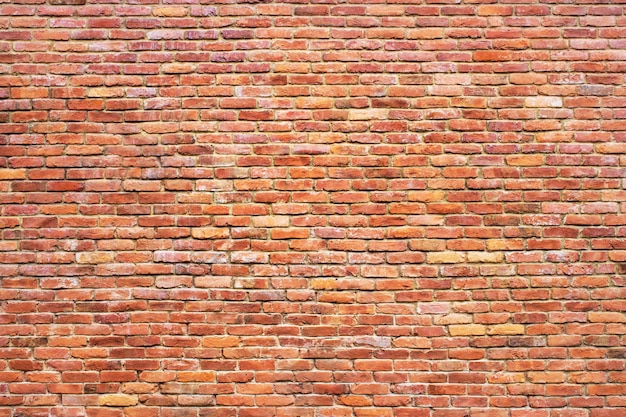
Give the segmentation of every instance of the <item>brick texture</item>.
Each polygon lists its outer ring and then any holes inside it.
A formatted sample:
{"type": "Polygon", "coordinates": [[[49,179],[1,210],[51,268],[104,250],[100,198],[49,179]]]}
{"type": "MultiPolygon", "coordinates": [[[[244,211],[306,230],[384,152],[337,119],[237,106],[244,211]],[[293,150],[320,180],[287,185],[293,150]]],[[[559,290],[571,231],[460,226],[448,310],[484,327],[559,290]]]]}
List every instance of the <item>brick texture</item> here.
{"type": "Polygon", "coordinates": [[[620,1],[473,1],[467,0],[295,1],[115,0],[63,1],[25,0],[0,3],[0,417],[56,416],[61,417],[621,417],[626,411],[626,87],[626,17],[620,1]]]}

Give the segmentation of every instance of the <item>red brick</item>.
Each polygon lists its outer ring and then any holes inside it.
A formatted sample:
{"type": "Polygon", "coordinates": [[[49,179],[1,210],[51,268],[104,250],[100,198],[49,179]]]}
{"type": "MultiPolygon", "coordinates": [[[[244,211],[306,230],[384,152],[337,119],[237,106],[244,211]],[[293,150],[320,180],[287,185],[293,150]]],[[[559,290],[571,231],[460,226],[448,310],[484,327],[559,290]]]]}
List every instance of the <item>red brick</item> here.
{"type": "Polygon", "coordinates": [[[79,4],[83,0],[54,0],[49,4],[2,4],[0,103],[0,289],[0,379],[6,383],[0,403],[15,414],[111,416],[364,416],[599,417],[619,414],[623,393],[624,275],[626,271],[624,165],[624,7],[617,4],[576,5],[392,2],[335,5],[303,0],[296,4],[253,1],[210,5],[79,4]]]}

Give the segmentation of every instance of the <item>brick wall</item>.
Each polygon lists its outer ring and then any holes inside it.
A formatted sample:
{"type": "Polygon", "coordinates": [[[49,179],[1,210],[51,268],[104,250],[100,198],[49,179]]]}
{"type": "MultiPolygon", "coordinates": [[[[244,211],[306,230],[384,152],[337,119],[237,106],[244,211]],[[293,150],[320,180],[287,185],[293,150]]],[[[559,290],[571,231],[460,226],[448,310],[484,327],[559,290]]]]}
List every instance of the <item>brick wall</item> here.
{"type": "Polygon", "coordinates": [[[621,417],[626,409],[626,280],[626,155],[626,16],[619,2],[486,2],[435,0],[379,3],[235,1],[94,1],[84,5],[52,5],[36,0],[0,4],[0,416],[177,417],[372,417],[621,417]]]}

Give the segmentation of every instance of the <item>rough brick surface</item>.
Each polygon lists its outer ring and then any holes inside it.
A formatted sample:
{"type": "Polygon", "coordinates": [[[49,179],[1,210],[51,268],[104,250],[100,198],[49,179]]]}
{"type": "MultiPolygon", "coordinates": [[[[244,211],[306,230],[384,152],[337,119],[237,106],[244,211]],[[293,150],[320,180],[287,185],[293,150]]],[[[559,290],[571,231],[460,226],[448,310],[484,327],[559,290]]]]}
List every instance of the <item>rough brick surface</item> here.
{"type": "Polygon", "coordinates": [[[626,17],[619,1],[515,1],[489,2],[429,0],[375,2],[226,0],[118,1],[28,0],[0,3],[0,417],[230,417],[621,417],[626,409],[626,189],[626,17]]]}

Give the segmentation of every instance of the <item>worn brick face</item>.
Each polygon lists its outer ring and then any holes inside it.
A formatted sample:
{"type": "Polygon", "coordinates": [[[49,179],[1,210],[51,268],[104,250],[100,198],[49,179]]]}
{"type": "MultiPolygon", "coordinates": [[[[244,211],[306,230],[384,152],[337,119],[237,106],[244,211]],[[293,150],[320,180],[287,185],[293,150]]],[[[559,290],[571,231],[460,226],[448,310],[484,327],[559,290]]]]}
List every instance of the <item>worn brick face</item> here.
{"type": "Polygon", "coordinates": [[[26,0],[0,3],[0,416],[133,417],[237,417],[621,417],[626,409],[626,289],[626,87],[626,15],[620,2],[498,1],[480,4],[472,1],[236,1],[26,0]]]}

